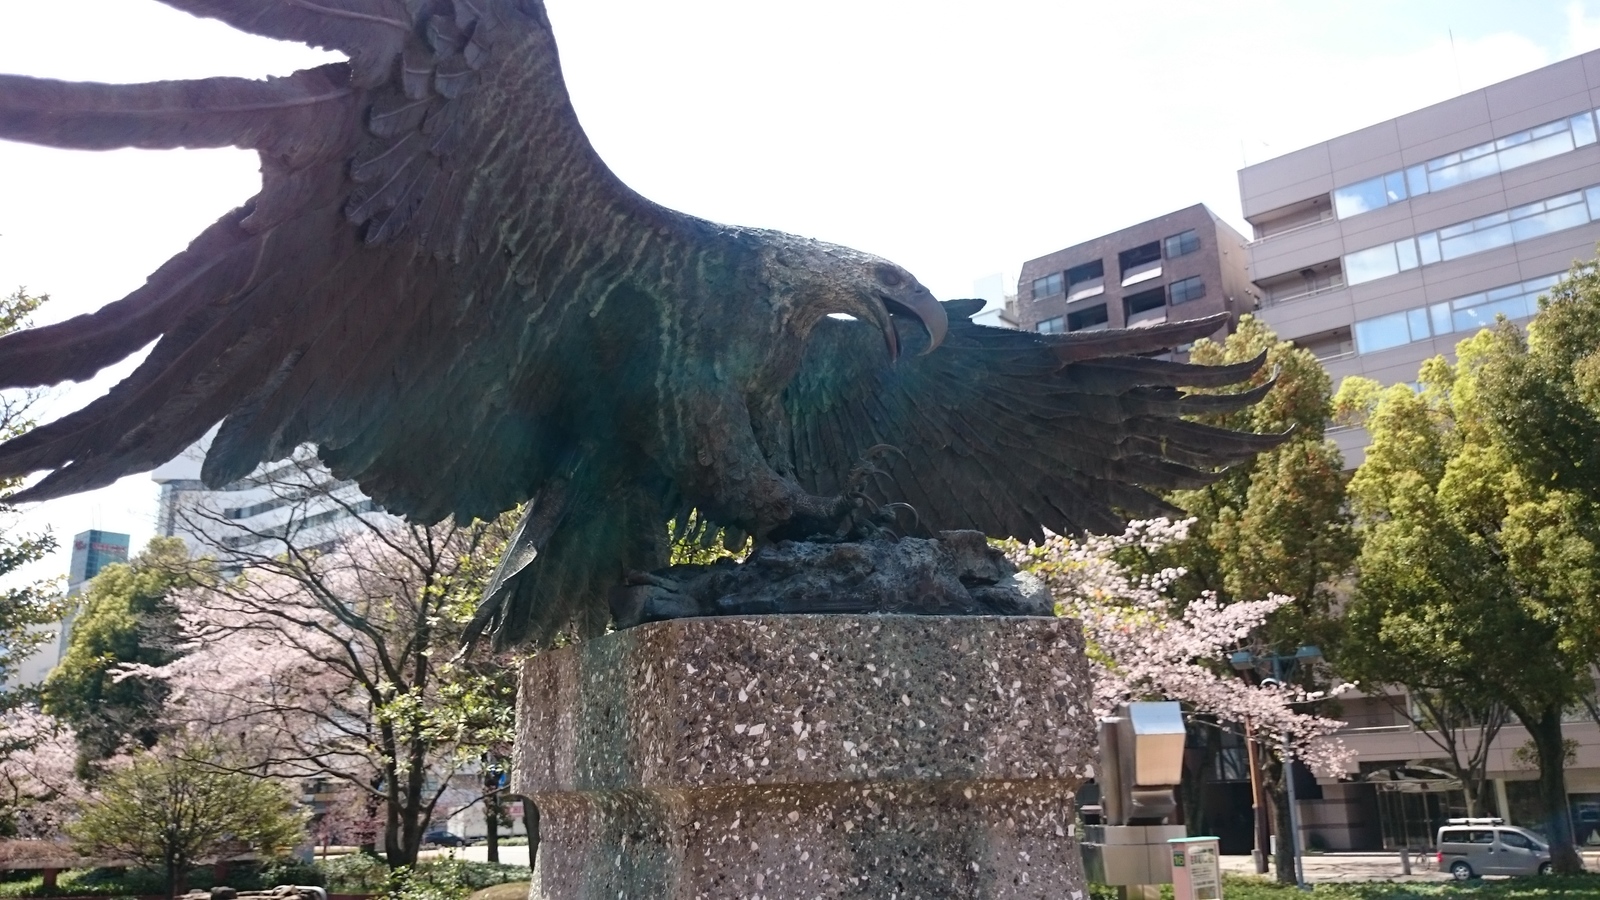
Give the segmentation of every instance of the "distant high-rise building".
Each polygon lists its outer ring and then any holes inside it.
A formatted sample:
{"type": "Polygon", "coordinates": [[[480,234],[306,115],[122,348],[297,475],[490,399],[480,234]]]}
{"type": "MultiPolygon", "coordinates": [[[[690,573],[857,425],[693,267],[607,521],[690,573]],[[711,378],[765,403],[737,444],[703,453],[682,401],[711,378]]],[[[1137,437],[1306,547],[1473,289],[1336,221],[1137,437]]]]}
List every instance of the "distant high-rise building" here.
{"type": "Polygon", "coordinates": [[[89,530],[76,535],[73,540],[69,581],[69,593],[76,594],[84,583],[92,579],[108,565],[128,562],[130,546],[130,535],[97,530],[89,530]]]}
{"type": "MultiPolygon", "coordinates": [[[[73,539],[68,585],[68,596],[79,594],[89,582],[107,566],[127,562],[129,555],[130,535],[93,529],[78,534],[73,539]]],[[[12,681],[12,686],[27,686],[40,684],[65,655],[70,639],[72,625],[76,613],[75,609],[62,621],[53,625],[40,627],[38,631],[53,631],[56,637],[21,665],[12,681]]]]}
{"type": "Polygon", "coordinates": [[[253,560],[278,556],[292,543],[299,550],[332,548],[343,536],[362,526],[363,521],[393,521],[360,492],[354,482],[340,481],[319,464],[311,447],[301,448],[289,458],[265,464],[247,477],[213,490],[199,480],[208,438],[152,472],[152,479],[161,486],[158,533],[183,539],[193,554],[216,557],[227,570],[235,570],[253,560]]]}
{"type": "Polygon", "coordinates": [[[1020,329],[1050,334],[1143,326],[1205,317],[1220,312],[1242,313],[1255,309],[1254,287],[1248,277],[1246,240],[1202,204],[1183,209],[1025,262],[1009,317],[1020,329]]]}

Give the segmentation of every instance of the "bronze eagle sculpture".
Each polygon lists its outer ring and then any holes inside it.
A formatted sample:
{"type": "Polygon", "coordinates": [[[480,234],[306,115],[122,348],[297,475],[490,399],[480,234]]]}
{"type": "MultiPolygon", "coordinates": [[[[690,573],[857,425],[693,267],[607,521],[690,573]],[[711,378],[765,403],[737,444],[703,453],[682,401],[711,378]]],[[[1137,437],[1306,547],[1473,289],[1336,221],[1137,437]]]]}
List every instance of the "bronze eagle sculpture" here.
{"type": "Polygon", "coordinates": [[[1200,425],[1184,417],[1245,407],[1266,390],[1195,394],[1250,379],[1262,362],[1209,368],[1152,357],[1219,329],[1219,318],[1134,330],[1044,336],[973,324],[982,301],[938,301],[904,268],[865,253],[787,234],[715,224],[662,207],[629,190],[602,162],[578,125],[542,0],[161,0],[250,33],[341,52],[349,61],[262,80],[223,78],[119,86],[0,75],[0,138],[75,149],[237,147],[259,151],[262,192],[209,228],[129,295],[90,314],[0,338],[0,388],[78,381],[156,341],[135,372],[84,408],[0,445],[0,478],[53,470],[14,500],[41,500],[97,487],[166,462],[220,423],[202,468],[205,483],[220,487],[309,442],[336,476],[353,480],[384,509],[415,521],[488,518],[526,502],[526,513],[477,624],[502,645],[606,628],[608,593],[628,576],[666,563],[666,524],[694,509],[706,524],[768,541],[834,533],[862,499],[910,506],[923,527],[1022,537],[1119,529],[1125,516],[1170,512],[1154,491],[1197,486],[1279,440],[1200,425]],[[860,484],[861,461],[886,445],[881,478],[860,484]]]}

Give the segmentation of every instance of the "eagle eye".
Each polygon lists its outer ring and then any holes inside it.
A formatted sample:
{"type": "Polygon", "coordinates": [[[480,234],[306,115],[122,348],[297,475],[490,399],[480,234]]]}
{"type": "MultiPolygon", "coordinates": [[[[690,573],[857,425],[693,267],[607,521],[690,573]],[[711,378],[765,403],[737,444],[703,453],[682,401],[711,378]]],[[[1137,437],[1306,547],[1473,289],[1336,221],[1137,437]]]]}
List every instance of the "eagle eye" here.
{"type": "Polygon", "coordinates": [[[898,271],[888,266],[881,265],[876,267],[875,272],[875,276],[881,285],[892,288],[901,286],[905,281],[898,271]]]}

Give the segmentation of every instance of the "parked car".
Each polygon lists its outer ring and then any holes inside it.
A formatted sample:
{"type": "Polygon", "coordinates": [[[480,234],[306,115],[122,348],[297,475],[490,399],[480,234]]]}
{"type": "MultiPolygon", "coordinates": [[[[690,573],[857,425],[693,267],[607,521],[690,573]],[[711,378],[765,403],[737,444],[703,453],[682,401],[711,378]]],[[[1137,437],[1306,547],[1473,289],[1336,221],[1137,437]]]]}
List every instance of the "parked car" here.
{"type": "Polygon", "coordinates": [[[463,847],[469,844],[468,840],[445,830],[433,830],[425,833],[423,837],[423,843],[446,847],[463,847]]]}
{"type": "Polygon", "coordinates": [[[1437,871],[1448,872],[1458,881],[1485,875],[1515,875],[1550,874],[1552,866],[1548,844],[1539,835],[1522,828],[1506,825],[1500,818],[1473,818],[1469,819],[1450,819],[1437,833],[1437,871]]]}

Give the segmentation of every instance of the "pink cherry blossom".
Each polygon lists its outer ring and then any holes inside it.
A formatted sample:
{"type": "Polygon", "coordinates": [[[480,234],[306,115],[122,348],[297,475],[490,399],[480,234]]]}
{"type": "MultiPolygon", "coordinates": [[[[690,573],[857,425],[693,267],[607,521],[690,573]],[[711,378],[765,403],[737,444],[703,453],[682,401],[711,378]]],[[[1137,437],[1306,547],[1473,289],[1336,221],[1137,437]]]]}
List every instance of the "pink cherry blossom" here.
{"type": "Polygon", "coordinates": [[[1042,545],[1011,542],[1005,547],[1013,562],[1044,580],[1054,593],[1061,613],[1082,621],[1095,681],[1094,700],[1098,712],[1105,716],[1123,702],[1158,699],[1180,701],[1190,711],[1238,724],[1250,719],[1263,744],[1279,752],[1287,735],[1291,754],[1329,778],[1343,772],[1352,753],[1332,734],[1344,726],[1340,721],[1297,711],[1296,706],[1349,689],[1345,684],[1324,692],[1313,692],[1296,685],[1260,685],[1248,683],[1231,670],[1227,659],[1271,613],[1292,600],[1284,595],[1222,605],[1209,593],[1177,609],[1166,591],[1183,573],[1175,569],[1145,575],[1134,574],[1113,559],[1117,552],[1131,547],[1152,550],[1185,538],[1190,521],[1175,522],[1161,519],[1131,523],[1122,535],[1075,540],[1052,535],[1042,545]]]}

